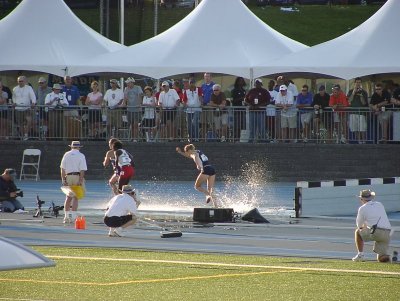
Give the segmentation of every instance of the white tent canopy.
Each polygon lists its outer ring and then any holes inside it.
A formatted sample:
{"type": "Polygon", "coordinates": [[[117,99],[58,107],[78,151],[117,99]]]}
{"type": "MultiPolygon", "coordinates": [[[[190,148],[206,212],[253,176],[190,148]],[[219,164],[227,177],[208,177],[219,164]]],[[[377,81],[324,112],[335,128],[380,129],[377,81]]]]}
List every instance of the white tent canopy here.
{"type": "Polygon", "coordinates": [[[62,0],[24,0],[7,16],[0,21],[0,37],[1,41],[0,60],[0,71],[17,70],[27,70],[44,72],[62,76],[66,74],[69,68],[79,61],[104,53],[118,50],[125,47],[120,44],[112,41],[104,37],[85,24],[78,18],[74,14],[62,0]]]}
{"type": "Polygon", "coordinates": [[[330,75],[336,77],[346,79],[375,74],[400,72],[400,62],[399,58],[400,40],[396,38],[397,31],[400,27],[400,0],[388,0],[385,5],[366,21],[351,31],[339,37],[329,41],[299,52],[285,56],[273,62],[267,61],[254,68],[254,76],[260,76],[279,73],[294,72],[305,72],[330,75]]]}
{"type": "Polygon", "coordinates": [[[100,55],[92,60],[83,62],[81,66],[70,70],[71,75],[76,75],[100,72],[111,72],[134,73],[156,78],[161,78],[174,75],[196,72],[210,72],[221,73],[252,78],[252,67],[257,65],[262,60],[272,60],[288,54],[308,47],[288,38],[274,30],[258,18],[239,0],[203,0],[190,14],[174,26],[162,33],[152,38],[111,54],[100,55]]]}
{"type": "Polygon", "coordinates": [[[49,267],[55,266],[55,262],[50,260],[41,254],[14,241],[0,236],[0,271],[18,269],[49,267]]]}

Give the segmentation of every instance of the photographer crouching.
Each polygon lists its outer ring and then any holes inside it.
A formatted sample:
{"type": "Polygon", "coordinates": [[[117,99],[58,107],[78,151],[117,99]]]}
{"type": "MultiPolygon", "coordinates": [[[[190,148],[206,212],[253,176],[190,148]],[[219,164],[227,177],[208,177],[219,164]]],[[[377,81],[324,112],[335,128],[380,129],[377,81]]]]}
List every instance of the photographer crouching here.
{"type": "Polygon", "coordinates": [[[18,196],[23,197],[23,192],[18,190],[14,182],[15,176],[16,178],[16,173],[15,169],[9,168],[4,170],[3,174],[0,177],[0,211],[5,212],[13,212],[20,209],[24,210],[23,205],[16,199],[18,196]]]}

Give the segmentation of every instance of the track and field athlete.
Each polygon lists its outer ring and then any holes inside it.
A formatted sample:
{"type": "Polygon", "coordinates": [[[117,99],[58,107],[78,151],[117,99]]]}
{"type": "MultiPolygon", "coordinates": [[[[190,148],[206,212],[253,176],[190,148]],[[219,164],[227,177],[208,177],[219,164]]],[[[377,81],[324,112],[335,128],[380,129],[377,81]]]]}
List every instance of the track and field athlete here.
{"type": "Polygon", "coordinates": [[[118,170],[119,170],[118,185],[118,189],[122,191],[122,186],[130,184],[129,183],[129,182],[133,177],[135,173],[133,158],[131,154],[127,151],[123,149],[123,145],[121,141],[117,140],[119,141],[114,142],[113,147],[114,154],[115,158],[115,164],[118,170]]]}
{"type": "Polygon", "coordinates": [[[113,173],[111,177],[108,182],[115,196],[119,194],[118,185],[119,173],[118,166],[116,166],[115,161],[115,156],[113,148],[113,144],[117,141],[119,141],[119,140],[115,138],[111,138],[109,141],[109,149],[106,154],[103,163],[103,165],[105,168],[111,165],[113,169],[113,173]]]}
{"type": "Polygon", "coordinates": [[[194,188],[200,192],[204,193],[206,197],[206,204],[212,202],[213,206],[217,208],[217,204],[212,195],[214,187],[216,174],[215,169],[209,162],[208,158],[201,150],[197,150],[193,144],[189,144],[184,147],[183,151],[178,147],[176,147],[176,151],[183,156],[189,158],[193,159],[195,163],[197,168],[200,172],[195,182],[194,188]],[[203,188],[202,185],[205,182],[207,182],[207,189],[203,188]]]}

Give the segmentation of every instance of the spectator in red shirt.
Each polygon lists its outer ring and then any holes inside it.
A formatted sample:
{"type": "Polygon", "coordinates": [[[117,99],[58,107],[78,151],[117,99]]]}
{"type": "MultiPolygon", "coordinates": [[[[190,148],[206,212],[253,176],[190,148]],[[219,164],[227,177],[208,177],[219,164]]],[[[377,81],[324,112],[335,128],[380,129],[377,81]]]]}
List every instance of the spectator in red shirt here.
{"type": "Polygon", "coordinates": [[[334,112],[333,116],[337,137],[337,142],[343,143],[343,144],[347,143],[347,137],[348,133],[347,120],[346,114],[344,111],[346,107],[349,107],[349,103],[347,98],[343,91],[342,92],[339,84],[335,84],[332,89],[332,93],[330,97],[329,104],[332,108],[334,112]]]}

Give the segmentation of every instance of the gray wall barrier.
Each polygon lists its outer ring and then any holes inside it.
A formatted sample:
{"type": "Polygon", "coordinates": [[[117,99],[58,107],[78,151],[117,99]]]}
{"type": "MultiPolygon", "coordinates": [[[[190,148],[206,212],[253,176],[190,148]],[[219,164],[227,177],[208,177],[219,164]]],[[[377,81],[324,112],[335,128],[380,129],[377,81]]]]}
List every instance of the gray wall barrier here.
{"type": "Polygon", "coordinates": [[[376,200],[382,202],[387,212],[393,212],[400,211],[400,177],[393,177],[389,178],[352,179],[333,181],[320,181],[312,182],[298,181],[295,190],[295,205],[296,217],[327,216],[336,216],[355,215],[360,205],[358,197],[360,190],[366,189],[370,189],[376,192],[376,200]]]}

